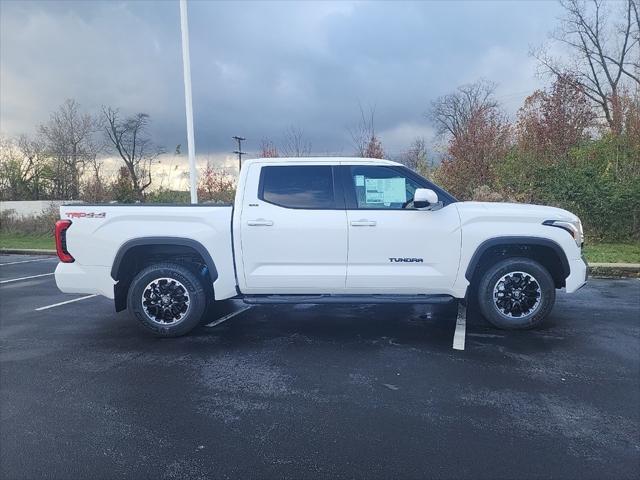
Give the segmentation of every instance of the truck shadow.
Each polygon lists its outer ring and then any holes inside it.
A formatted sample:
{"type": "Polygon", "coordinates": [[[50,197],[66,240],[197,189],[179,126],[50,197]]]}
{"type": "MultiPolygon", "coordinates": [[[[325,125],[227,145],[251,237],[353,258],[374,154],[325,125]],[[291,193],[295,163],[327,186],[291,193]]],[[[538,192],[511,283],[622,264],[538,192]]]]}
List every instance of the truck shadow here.
{"type": "Polygon", "coordinates": [[[272,342],[277,341],[305,345],[321,343],[360,345],[380,345],[385,344],[409,346],[430,345],[450,350],[455,324],[457,304],[453,302],[446,305],[268,305],[256,306],[233,317],[223,323],[213,327],[204,326],[193,332],[192,336],[204,339],[213,337],[218,341],[230,346],[272,342]]]}
{"type": "Polygon", "coordinates": [[[206,325],[245,308],[245,304],[236,301],[204,320],[203,325],[184,337],[167,339],[156,339],[132,323],[126,315],[122,315],[121,328],[116,336],[123,336],[135,342],[137,348],[156,350],[164,352],[204,354],[225,351],[259,351],[283,348],[304,349],[327,346],[330,350],[346,348],[354,350],[372,350],[388,347],[415,349],[426,352],[470,356],[492,356],[497,353],[538,354],[567,348],[580,340],[580,333],[567,326],[570,321],[563,309],[557,309],[543,325],[533,330],[510,331],[497,329],[488,324],[473,310],[467,312],[465,352],[453,350],[452,345],[456,324],[457,302],[444,305],[369,305],[258,305],[237,314],[212,327],[206,325]]]}
{"type": "MultiPolygon", "coordinates": [[[[201,327],[190,334],[204,342],[212,341],[231,349],[244,347],[277,344],[305,347],[322,344],[355,348],[379,347],[387,345],[409,347],[451,353],[456,324],[457,302],[444,305],[269,305],[255,306],[214,327],[201,327]]],[[[497,329],[489,324],[474,310],[468,310],[467,315],[465,354],[478,354],[511,351],[515,353],[528,353],[549,352],[571,341],[565,329],[558,327],[566,321],[561,313],[554,312],[546,322],[536,329],[513,331],[497,329]]],[[[232,306],[224,314],[235,311],[232,306]]]]}

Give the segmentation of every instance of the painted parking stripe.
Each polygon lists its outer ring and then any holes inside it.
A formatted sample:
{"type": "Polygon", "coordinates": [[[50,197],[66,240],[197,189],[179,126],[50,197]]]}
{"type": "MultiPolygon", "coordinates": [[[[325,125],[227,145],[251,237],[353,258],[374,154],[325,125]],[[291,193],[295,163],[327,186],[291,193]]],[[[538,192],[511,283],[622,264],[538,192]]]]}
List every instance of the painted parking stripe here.
{"type": "Polygon", "coordinates": [[[36,310],[34,311],[41,311],[60,306],[87,299],[92,298],[98,296],[97,294],[91,294],[93,295],[89,295],[82,297],[50,305],[34,309],[36,310]]]}
{"type": "Polygon", "coordinates": [[[18,264],[29,263],[45,261],[57,260],[57,258],[53,257],[55,258],[43,258],[28,260],[16,261],[12,262],[0,263],[0,266],[13,265],[18,264]]]}
{"type": "Polygon", "coordinates": [[[206,325],[206,327],[214,327],[228,320],[233,317],[250,309],[253,308],[253,305],[249,305],[235,312],[229,314],[206,325]]]}
{"type": "Polygon", "coordinates": [[[453,349],[460,350],[465,350],[466,319],[466,307],[459,302],[458,308],[458,312],[456,322],[456,327],[453,340],[453,349]]]}
{"type": "Polygon", "coordinates": [[[41,274],[37,275],[30,276],[17,278],[6,280],[0,281],[0,284],[4,284],[14,282],[36,278],[37,278],[54,275],[53,271],[52,273],[41,274]]]}

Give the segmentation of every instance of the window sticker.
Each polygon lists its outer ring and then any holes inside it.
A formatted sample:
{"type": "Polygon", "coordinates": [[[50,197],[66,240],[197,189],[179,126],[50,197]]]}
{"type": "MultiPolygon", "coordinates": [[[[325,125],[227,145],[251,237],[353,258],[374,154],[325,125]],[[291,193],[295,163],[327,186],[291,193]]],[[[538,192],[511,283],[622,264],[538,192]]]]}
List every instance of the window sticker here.
{"type": "Polygon", "coordinates": [[[365,199],[366,203],[370,203],[377,204],[382,203],[387,205],[393,203],[406,203],[406,179],[403,177],[397,177],[395,178],[373,179],[365,178],[365,199]]]}
{"type": "Polygon", "coordinates": [[[367,186],[365,198],[365,202],[368,204],[378,204],[383,203],[384,200],[383,193],[376,190],[370,190],[367,186]]]}
{"type": "Polygon", "coordinates": [[[355,178],[355,186],[357,187],[361,187],[365,186],[365,179],[364,175],[356,175],[355,178]]]}

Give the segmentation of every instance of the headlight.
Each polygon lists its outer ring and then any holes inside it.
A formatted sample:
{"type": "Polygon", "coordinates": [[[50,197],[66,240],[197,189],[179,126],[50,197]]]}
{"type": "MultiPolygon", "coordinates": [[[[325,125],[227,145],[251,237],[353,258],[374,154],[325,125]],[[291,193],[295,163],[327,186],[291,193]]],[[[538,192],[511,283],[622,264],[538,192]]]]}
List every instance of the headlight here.
{"type": "Polygon", "coordinates": [[[574,222],[570,221],[552,220],[547,220],[542,223],[545,225],[552,226],[556,227],[561,228],[571,234],[575,241],[578,247],[582,247],[584,240],[584,235],[582,225],[579,219],[574,222]]]}

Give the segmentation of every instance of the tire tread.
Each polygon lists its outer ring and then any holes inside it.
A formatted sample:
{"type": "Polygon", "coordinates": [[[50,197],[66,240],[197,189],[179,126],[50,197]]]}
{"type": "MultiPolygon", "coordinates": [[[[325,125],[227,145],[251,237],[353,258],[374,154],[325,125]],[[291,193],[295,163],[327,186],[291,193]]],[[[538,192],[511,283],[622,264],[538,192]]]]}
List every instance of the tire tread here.
{"type": "Polygon", "coordinates": [[[495,327],[503,329],[531,329],[541,324],[549,315],[555,303],[555,286],[551,274],[539,263],[529,258],[521,257],[510,257],[499,262],[486,269],[479,280],[477,291],[477,301],[482,316],[495,327]],[[510,271],[522,270],[533,275],[539,283],[542,291],[542,298],[540,307],[532,316],[520,318],[508,318],[500,314],[496,309],[493,302],[493,284],[499,277],[510,271]]]}
{"type": "Polygon", "coordinates": [[[144,329],[159,337],[178,337],[188,333],[200,324],[206,308],[207,300],[207,294],[201,280],[188,266],[174,262],[160,262],[145,267],[135,276],[131,283],[127,296],[127,306],[130,313],[144,329]],[[140,299],[141,291],[154,276],[158,277],[176,275],[183,278],[176,278],[188,288],[191,299],[191,311],[184,320],[173,326],[159,326],[148,318],[141,305],[140,299]]]}

